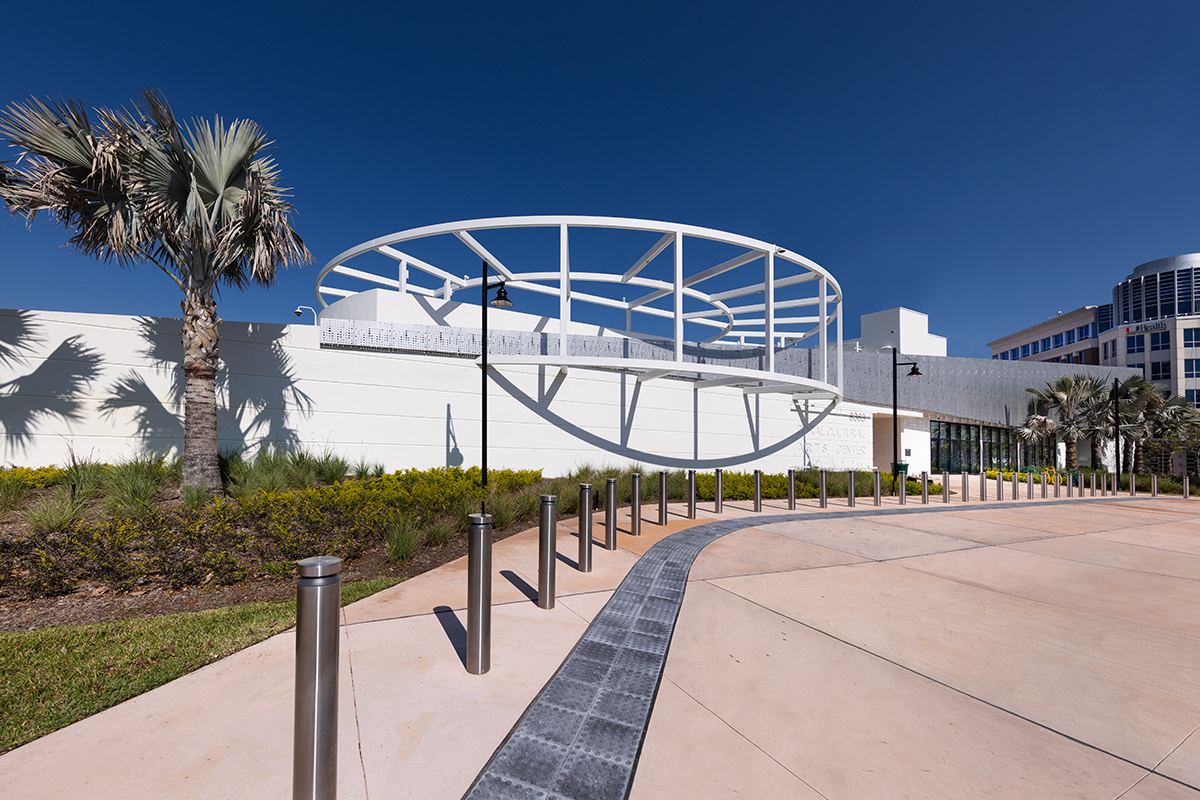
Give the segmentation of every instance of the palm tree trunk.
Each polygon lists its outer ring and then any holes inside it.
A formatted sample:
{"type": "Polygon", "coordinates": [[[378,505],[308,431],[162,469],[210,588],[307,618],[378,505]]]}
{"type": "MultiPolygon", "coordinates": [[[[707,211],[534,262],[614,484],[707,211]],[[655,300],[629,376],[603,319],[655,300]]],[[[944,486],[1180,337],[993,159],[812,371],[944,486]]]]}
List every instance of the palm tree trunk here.
{"type": "Polygon", "coordinates": [[[1123,448],[1123,458],[1122,465],[1125,472],[1133,472],[1134,460],[1134,442],[1127,438],[1124,443],[1123,448]]]}
{"type": "Polygon", "coordinates": [[[216,414],[215,379],[219,361],[218,346],[218,325],[220,321],[216,314],[216,304],[212,297],[188,288],[181,306],[184,316],[182,339],[184,348],[185,396],[184,443],[181,484],[185,486],[199,485],[204,487],[211,493],[219,491],[222,487],[219,468],[216,414]]]}
{"type": "Polygon", "coordinates": [[[1135,443],[1134,456],[1134,464],[1133,471],[1138,474],[1142,474],[1144,471],[1144,463],[1143,442],[1139,441],[1135,443]]]}
{"type": "Polygon", "coordinates": [[[1090,444],[1091,462],[1091,467],[1094,471],[1102,469],[1102,462],[1103,458],[1102,451],[1102,442],[1097,434],[1093,434],[1090,444]]]}
{"type": "Polygon", "coordinates": [[[1065,439],[1065,465],[1067,470],[1074,470],[1078,468],[1077,453],[1077,442],[1073,439],[1065,439]]]}

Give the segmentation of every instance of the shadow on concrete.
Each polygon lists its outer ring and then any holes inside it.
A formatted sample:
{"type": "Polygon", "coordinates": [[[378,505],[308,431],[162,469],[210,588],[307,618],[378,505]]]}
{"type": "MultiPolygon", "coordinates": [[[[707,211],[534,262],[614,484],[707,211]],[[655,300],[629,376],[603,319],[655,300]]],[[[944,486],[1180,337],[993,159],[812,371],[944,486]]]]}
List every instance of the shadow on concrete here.
{"type": "Polygon", "coordinates": [[[467,631],[452,608],[442,605],[434,607],[433,611],[464,668],[466,667],[467,649],[467,631]]]}
{"type": "Polygon", "coordinates": [[[537,589],[531,585],[513,571],[509,570],[502,570],[500,574],[532,602],[537,602],[538,597],[537,589]]]}

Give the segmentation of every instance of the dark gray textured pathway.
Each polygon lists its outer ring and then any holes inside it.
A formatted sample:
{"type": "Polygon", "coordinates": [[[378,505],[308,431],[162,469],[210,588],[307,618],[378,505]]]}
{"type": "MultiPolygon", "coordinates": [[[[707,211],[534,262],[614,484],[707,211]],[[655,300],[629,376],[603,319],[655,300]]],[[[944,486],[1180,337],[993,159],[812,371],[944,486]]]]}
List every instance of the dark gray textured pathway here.
{"type": "MultiPolygon", "coordinates": [[[[676,533],[654,545],[634,566],[563,663],[495,753],[466,794],[463,800],[617,800],[628,796],[692,563],[706,545],[725,535],[745,528],[790,521],[813,521],[850,516],[863,517],[910,513],[919,509],[871,509],[761,516],[714,521],[676,533]]],[[[948,504],[922,507],[918,511],[947,512],[985,507],[948,504]]],[[[1082,500],[1053,500],[1036,502],[1007,502],[1003,507],[1094,502],[1082,500]]]]}

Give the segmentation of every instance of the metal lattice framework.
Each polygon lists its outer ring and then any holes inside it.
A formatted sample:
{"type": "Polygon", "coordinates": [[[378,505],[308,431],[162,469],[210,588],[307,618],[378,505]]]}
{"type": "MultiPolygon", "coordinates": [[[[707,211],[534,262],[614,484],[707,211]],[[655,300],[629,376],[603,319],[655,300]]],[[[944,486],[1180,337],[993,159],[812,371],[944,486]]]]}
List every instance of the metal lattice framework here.
{"type": "Polygon", "coordinates": [[[408,252],[418,240],[452,237],[489,265],[509,288],[558,297],[558,354],[491,356],[490,364],[529,364],[625,370],[639,373],[639,382],[680,374],[702,374],[695,386],[742,385],[745,393],[781,392],[839,400],[842,394],[842,289],[830,273],[812,260],[774,244],[713,229],[655,221],[622,218],[558,215],[489,218],[421,227],[374,239],[345,251],[326,264],[317,278],[317,297],[324,308],[328,297],[340,299],[363,291],[332,285],[346,280],[447,301],[458,291],[480,288],[482,277],[462,277],[408,252]],[[598,358],[571,352],[569,331],[572,321],[586,323],[588,306],[615,309],[625,312],[625,329],[616,332],[634,338],[673,342],[673,360],[598,358]],[[615,265],[611,271],[571,271],[571,230],[583,228],[658,233],[657,241],[630,264],[615,265]],[[493,253],[476,238],[481,232],[515,228],[558,229],[558,262],[555,269],[523,269],[493,253]],[[707,361],[698,371],[697,358],[684,359],[685,325],[700,334],[691,340],[703,344],[763,344],[762,369],[744,369],[707,361]],[[814,337],[821,353],[818,378],[775,372],[776,350],[814,337]],[[734,254],[716,265],[685,258],[690,238],[735,247],[734,254]],[[389,258],[395,269],[389,273],[347,266],[352,259],[375,252],[389,258]],[[638,318],[652,318],[671,327],[670,337],[634,331],[638,318]],[[600,286],[635,289],[641,295],[631,299],[606,296],[600,286]],[[827,355],[831,346],[836,348],[835,374],[831,382],[827,355]],[[596,291],[580,291],[583,285],[596,286],[596,291]]]}

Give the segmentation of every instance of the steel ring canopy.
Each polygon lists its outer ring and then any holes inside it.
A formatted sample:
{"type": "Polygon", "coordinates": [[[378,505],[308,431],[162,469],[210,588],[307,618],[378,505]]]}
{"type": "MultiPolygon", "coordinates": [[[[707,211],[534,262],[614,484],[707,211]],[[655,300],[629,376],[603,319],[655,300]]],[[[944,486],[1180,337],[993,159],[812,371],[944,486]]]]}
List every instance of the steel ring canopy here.
{"type": "Polygon", "coordinates": [[[338,299],[380,286],[434,299],[450,300],[456,291],[475,289],[472,299],[478,298],[482,275],[460,277],[449,264],[488,262],[495,274],[488,281],[503,280],[509,289],[558,297],[559,355],[489,355],[490,364],[532,364],[636,371],[641,382],[680,373],[704,373],[696,387],[742,384],[744,393],[781,392],[842,399],[842,290],[832,274],[809,258],[764,241],[707,228],[656,221],[612,217],[555,215],[488,218],[420,227],[373,239],[343,252],[326,264],[316,280],[320,306],[327,307],[326,296],[338,299]],[[624,311],[624,329],[614,328],[619,335],[673,343],[673,359],[612,359],[570,354],[568,336],[572,322],[589,323],[589,308],[624,311]],[[479,240],[513,229],[557,229],[557,263],[542,250],[536,257],[500,258],[479,240]],[[594,252],[579,253],[581,229],[600,229],[612,236],[641,236],[640,257],[595,270],[570,266],[598,260],[594,252]],[[688,340],[702,344],[762,344],[761,370],[684,360],[685,328],[695,334],[688,340]],[[776,348],[796,343],[814,336],[820,353],[819,379],[776,372],[776,348]],[[414,254],[436,242],[442,267],[414,254]],[[832,343],[837,350],[835,383],[829,381],[827,352],[832,343]],[[635,331],[635,320],[660,332],[635,331]],[[384,270],[368,254],[385,255],[384,270]],[[342,288],[348,278],[358,289],[342,288]],[[724,259],[712,265],[715,251],[724,259]],[[539,262],[527,267],[517,260],[539,262]]]}

